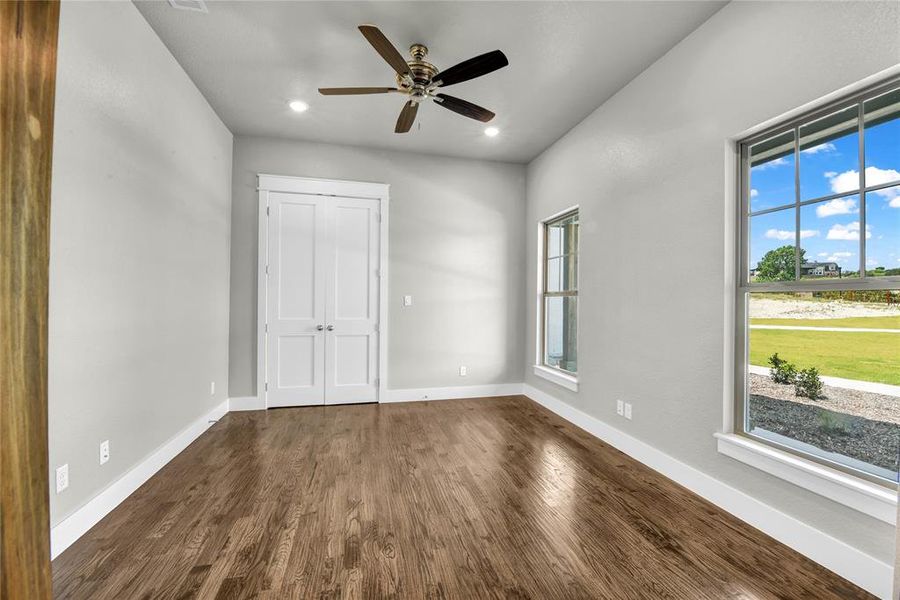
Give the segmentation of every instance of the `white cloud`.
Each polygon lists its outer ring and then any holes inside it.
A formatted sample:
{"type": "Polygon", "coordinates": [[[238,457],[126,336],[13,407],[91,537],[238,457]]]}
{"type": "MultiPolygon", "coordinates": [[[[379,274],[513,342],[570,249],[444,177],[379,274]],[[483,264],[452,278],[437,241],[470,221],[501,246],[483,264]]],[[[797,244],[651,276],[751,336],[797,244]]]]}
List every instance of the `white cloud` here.
{"type": "Polygon", "coordinates": [[[752,170],[762,170],[772,168],[789,164],[788,158],[784,157],[780,157],[778,158],[752,167],[752,170]]]}
{"type": "Polygon", "coordinates": [[[757,197],[759,193],[757,189],[751,189],[750,192],[750,197],[752,198],[757,197]]]}
{"type": "MultiPolygon", "coordinates": [[[[846,240],[850,241],[859,240],[860,228],[860,223],[857,220],[846,225],[838,224],[833,225],[826,236],[828,240],[846,240]]],[[[871,238],[871,229],[867,225],[866,232],[866,239],[871,238]]]]}
{"type": "Polygon", "coordinates": [[[877,266],[879,263],[880,262],[876,259],[871,259],[871,258],[866,261],[867,266],[877,266]]]}
{"type": "Polygon", "coordinates": [[[824,260],[827,262],[835,262],[840,263],[853,256],[853,252],[835,252],[830,255],[824,254],[828,257],[824,260]]]}
{"type": "Polygon", "coordinates": [[[836,146],[832,143],[826,143],[811,147],[801,151],[802,153],[807,154],[816,154],[822,152],[831,152],[836,151],[836,146]]]}
{"type": "Polygon", "coordinates": [[[889,201],[889,206],[893,208],[900,208],[900,193],[899,193],[889,201]]]}
{"type": "MultiPolygon", "coordinates": [[[[829,181],[833,193],[841,193],[855,190],[859,188],[859,172],[855,170],[850,170],[839,173],[828,171],[824,175],[829,181]]],[[[883,169],[872,166],[865,169],[866,186],[871,186],[900,181],[900,171],[893,169],[883,169]]],[[[892,200],[890,205],[894,207],[893,200],[900,196],[900,191],[896,188],[877,190],[873,193],[892,200]]],[[[899,203],[896,207],[900,207],[899,203]]]]}
{"type": "Polygon", "coordinates": [[[844,214],[850,214],[858,212],[857,203],[856,199],[852,198],[837,198],[817,206],[816,211],[816,215],[821,218],[844,214]]]}
{"type": "MultiPolygon", "coordinates": [[[[787,240],[793,240],[795,237],[795,231],[773,229],[766,230],[765,237],[771,239],[775,239],[784,241],[787,240]]],[[[817,230],[801,230],[800,235],[801,239],[817,236],[820,232],[817,230]]]]}

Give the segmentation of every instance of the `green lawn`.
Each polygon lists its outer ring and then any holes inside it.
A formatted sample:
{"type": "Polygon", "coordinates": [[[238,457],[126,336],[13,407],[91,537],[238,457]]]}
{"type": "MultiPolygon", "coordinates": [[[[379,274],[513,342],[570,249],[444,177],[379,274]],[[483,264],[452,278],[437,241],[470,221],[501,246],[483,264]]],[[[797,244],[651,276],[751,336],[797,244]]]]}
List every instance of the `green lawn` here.
{"type": "Polygon", "coordinates": [[[751,324],[780,325],[812,327],[837,327],[891,329],[900,329],[900,316],[887,316],[883,317],[864,317],[833,319],[790,319],[786,318],[772,319],[750,319],[751,324]]]}
{"type": "MultiPolygon", "coordinates": [[[[780,357],[793,363],[799,368],[816,367],[822,375],[890,384],[900,385],[900,334],[886,333],[821,332],[789,330],[768,330],[750,329],[750,362],[755,365],[768,366],[768,357],[777,352],[780,357]]],[[[826,320],[754,319],[753,324],[785,324],[801,326],[814,326],[828,322],[828,326],[898,328],[896,317],[826,320]],[[892,322],[894,326],[882,324],[871,324],[875,320],[892,322]],[[854,324],[836,325],[837,321],[854,324]]]]}

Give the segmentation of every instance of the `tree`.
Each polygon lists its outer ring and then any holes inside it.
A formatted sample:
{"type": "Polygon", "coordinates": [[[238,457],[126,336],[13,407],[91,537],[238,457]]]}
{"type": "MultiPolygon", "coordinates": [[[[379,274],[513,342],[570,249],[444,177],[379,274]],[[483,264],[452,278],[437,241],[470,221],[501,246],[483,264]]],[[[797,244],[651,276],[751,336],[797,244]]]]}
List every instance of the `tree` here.
{"type": "MultiPolygon", "coordinates": [[[[767,252],[757,265],[756,276],[756,280],[761,282],[776,281],[789,281],[795,279],[795,257],[793,245],[786,245],[779,248],[767,252]]],[[[800,263],[804,262],[805,251],[801,247],[800,252],[800,263]]]]}

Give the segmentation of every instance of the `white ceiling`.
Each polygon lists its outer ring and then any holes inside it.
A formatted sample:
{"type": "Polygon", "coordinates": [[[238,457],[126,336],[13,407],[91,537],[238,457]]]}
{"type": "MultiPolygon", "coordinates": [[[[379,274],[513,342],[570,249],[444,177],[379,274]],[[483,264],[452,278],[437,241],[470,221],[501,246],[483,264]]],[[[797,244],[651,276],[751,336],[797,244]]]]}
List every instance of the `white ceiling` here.
{"type": "Polygon", "coordinates": [[[234,134],[272,136],[485,159],[527,163],[717,11],[724,1],[602,2],[208,2],[208,14],[174,9],[167,2],[137,1],[138,8],[234,134]],[[404,99],[397,95],[322,97],[315,91],[319,87],[395,85],[392,71],[358,31],[357,24],[376,23],[403,54],[411,43],[420,42],[430,47],[429,61],[444,69],[470,57],[499,48],[508,56],[511,65],[481,78],[446,88],[446,92],[497,112],[492,124],[502,131],[495,139],[483,135],[484,125],[429,103],[420,107],[416,126],[406,135],[392,133],[404,99]],[[286,103],[299,98],[311,106],[305,114],[292,113],[286,103]]]}

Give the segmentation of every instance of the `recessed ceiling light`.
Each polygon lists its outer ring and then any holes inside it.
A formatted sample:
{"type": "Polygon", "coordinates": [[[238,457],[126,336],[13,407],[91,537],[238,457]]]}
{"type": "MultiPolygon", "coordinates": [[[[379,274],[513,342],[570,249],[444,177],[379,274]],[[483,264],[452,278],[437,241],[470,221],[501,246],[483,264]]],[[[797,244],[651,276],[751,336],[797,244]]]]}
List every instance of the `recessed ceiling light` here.
{"type": "Polygon", "coordinates": [[[302,101],[298,100],[294,100],[289,103],[289,107],[296,112],[305,112],[309,108],[308,104],[302,101]]]}
{"type": "Polygon", "coordinates": [[[489,137],[494,137],[498,135],[499,133],[499,129],[495,127],[489,127],[484,130],[484,134],[489,137]]]}

